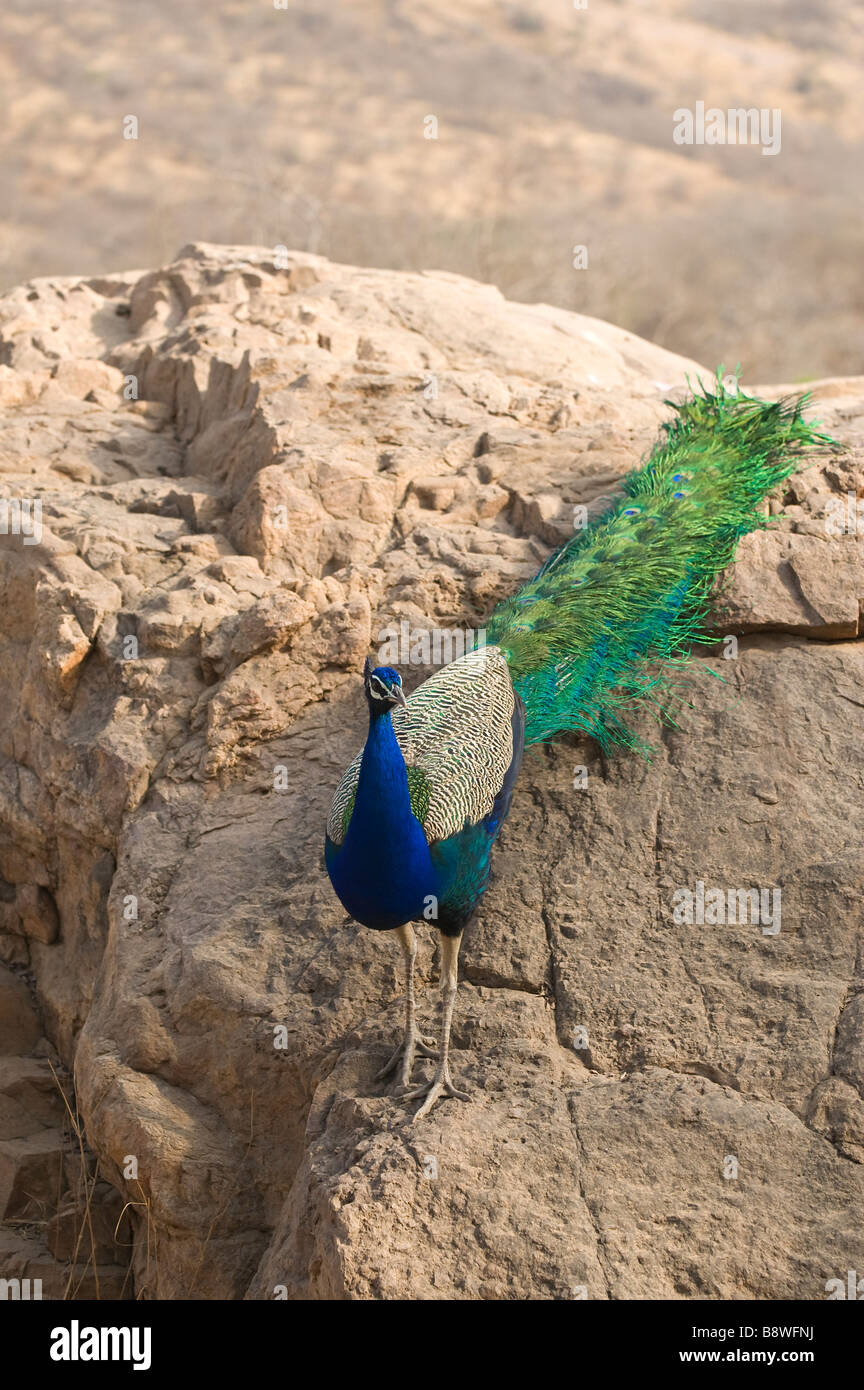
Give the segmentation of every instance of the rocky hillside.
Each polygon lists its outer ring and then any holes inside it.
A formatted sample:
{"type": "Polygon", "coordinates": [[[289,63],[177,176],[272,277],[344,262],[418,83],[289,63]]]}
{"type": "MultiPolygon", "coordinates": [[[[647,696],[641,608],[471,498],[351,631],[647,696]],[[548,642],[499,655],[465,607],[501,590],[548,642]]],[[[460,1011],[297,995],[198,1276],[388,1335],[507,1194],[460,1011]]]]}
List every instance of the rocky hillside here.
{"type": "MultiPolygon", "coordinates": [[[[495,289],[454,276],[352,269],[309,255],[197,244],[158,272],[33,281],[0,299],[0,456],[5,534],[0,535],[0,945],[20,1025],[1,1036],[19,1080],[55,1049],[73,1076],[87,1141],[134,1231],[131,1283],[138,1298],[235,1298],[823,1298],[825,1281],[864,1266],[864,957],[861,950],[864,652],[859,637],[860,541],[829,523],[864,481],[864,378],[819,382],[813,409],[848,450],[803,473],[770,506],[785,519],[743,545],[720,622],[739,638],[712,659],[725,680],[696,679],[680,728],[655,731],[651,763],[569,738],[530,755],[495,861],[494,881],[464,945],[453,1072],[474,1091],[472,1104],[444,1103],[419,1127],[373,1078],[401,1025],[401,973],[393,943],[346,924],[322,869],[322,828],[331,789],[364,736],[359,666],[387,626],[471,628],[570,531],[575,504],[597,505],[647,447],[693,364],[596,319],[505,301],[495,289]],[[676,925],[673,893],[697,885],[782,889],[782,927],[676,925]],[[32,984],[42,1024],[27,1014],[32,984]]],[[[12,1220],[19,1149],[0,1133],[0,1195],[12,1220]]],[[[434,1011],[434,938],[421,941],[422,1015],[434,1011]]],[[[119,1297],[128,1249],[95,1254],[119,1297]]],[[[38,1124],[17,1112],[18,1137],[59,1125],[53,1099],[38,1124]]],[[[45,1195],[67,1202],[70,1176],[56,1160],[45,1195]]],[[[427,672],[409,664],[409,688],[427,672]]]]}

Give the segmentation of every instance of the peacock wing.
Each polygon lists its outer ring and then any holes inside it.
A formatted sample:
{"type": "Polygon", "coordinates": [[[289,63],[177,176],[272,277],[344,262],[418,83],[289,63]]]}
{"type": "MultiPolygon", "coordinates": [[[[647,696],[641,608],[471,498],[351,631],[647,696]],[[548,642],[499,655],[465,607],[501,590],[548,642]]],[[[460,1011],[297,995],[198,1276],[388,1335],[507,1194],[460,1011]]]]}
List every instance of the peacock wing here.
{"type": "MultiPolygon", "coordinates": [[[[519,751],[513,742],[516,699],[505,658],[498,647],[487,647],[471,652],[435,672],[408,697],[406,707],[396,709],[392,715],[394,730],[406,763],[412,809],[431,844],[446,839],[490,815],[519,751]]],[[[343,842],[352,813],[362,756],[362,749],[346,770],[334,794],[327,825],[328,836],[336,846],[343,842]]]]}

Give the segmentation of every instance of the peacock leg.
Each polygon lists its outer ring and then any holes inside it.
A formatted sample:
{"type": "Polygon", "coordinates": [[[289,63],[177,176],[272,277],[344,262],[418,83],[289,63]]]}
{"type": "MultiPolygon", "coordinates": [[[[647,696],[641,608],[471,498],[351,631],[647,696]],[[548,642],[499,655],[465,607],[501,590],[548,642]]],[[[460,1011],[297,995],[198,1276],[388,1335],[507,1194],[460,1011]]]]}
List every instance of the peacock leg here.
{"type": "Polygon", "coordinates": [[[417,1030],[414,976],[417,950],[416,938],[412,924],[408,923],[395,930],[406,961],[406,1018],[404,1038],[386,1064],[376,1075],[376,1080],[384,1079],[401,1060],[398,1088],[409,1086],[415,1053],[430,1057],[438,1057],[433,1038],[424,1038],[417,1030]]]}
{"type": "Polygon", "coordinates": [[[458,980],[458,955],[461,936],[449,937],[442,934],[441,945],[442,1028],[439,1060],[435,1075],[431,1081],[416,1089],[405,1094],[405,1099],[425,1098],[424,1102],[412,1119],[411,1124],[428,1114],[435,1102],[444,1095],[466,1100],[470,1098],[468,1093],[455,1087],[450,1073],[449,1062],[449,1040],[458,980]]]}

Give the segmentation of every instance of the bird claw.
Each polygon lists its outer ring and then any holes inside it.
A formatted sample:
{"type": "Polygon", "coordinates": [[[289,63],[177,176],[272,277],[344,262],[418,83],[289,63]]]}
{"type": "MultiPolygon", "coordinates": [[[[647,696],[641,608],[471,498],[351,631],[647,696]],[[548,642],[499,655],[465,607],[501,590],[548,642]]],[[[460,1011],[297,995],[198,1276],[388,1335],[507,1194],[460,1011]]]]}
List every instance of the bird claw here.
{"type": "Polygon", "coordinates": [[[398,1063],[402,1060],[402,1072],[399,1085],[404,1088],[409,1084],[415,1053],[437,1059],[439,1055],[435,1047],[435,1038],[426,1037],[415,1031],[413,1034],[408,1034],[396,1048],[386,1064],[375,1074],[375,1080],[383,1080],[393,1071],[398,1063]]]}
{"type": "Polygon", "coordinates": [[[437,1100],[445,1096],[467,1101],[471,1098],[470,1093],[455,1087],[448,1067],[439,1070],[431,1081],[413,1090],[402,1093],[401,1098],[411,1100],[425,1097],[424,1103],[414,1115],[409,1123],[414,1123],[428,1114],[437,1100]]]}

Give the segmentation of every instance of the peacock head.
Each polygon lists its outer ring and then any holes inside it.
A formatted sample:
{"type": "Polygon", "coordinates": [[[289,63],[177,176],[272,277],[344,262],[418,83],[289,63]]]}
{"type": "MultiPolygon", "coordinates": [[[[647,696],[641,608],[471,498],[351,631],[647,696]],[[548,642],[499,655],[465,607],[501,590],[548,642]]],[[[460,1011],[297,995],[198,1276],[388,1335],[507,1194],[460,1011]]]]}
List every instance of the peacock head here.
{"type": "Polygon", "coordinates": [[[364,668],[364,687],[370,710],[373,714],[383,714],[398,705],[405,706],[406,702],[399,673],[392,667],[380,667],[372,668],[371,662],[367,657],[364,668]]]}

